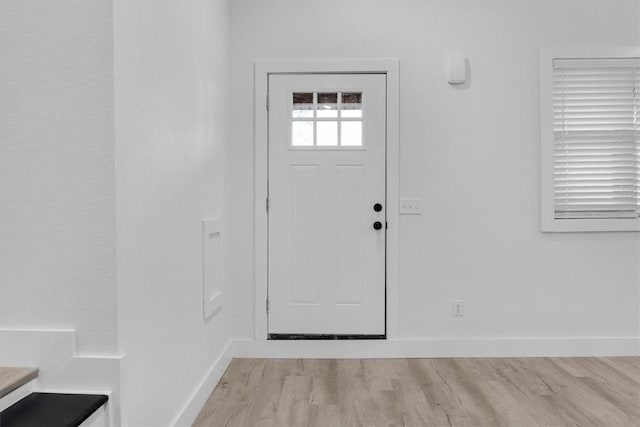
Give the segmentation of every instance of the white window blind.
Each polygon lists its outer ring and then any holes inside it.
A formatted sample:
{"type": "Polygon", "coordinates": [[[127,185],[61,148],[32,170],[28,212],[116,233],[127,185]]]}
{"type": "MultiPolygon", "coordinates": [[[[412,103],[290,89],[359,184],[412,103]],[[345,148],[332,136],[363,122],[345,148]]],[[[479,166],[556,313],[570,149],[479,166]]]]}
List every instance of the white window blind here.
{"type": "Polygon", "coordinates": [[[640,58],[618,59],[554,59],[553,64],[553,117],[554,139],[554,202],[556,219],[614,218],[638,218],[640,214],[640,58]]]}

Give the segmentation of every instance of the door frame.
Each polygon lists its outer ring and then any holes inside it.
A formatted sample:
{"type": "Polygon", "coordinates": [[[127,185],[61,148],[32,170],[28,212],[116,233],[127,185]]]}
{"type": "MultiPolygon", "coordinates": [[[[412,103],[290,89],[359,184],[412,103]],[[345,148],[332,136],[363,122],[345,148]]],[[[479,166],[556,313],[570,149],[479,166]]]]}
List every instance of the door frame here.
{"type": "Polygon", "coordinates": [[[337,74],[386,74],[386,196],[387,200],[386,273],[386,339],[398,339],[399,303],[399,60],[392,58],[378,59],[297,60],[274,60],[256,61],[254,71],[254,294],[254,340],[268,340],[268,328],[267,300],[268,292],[268,217],[266,203],[268,191],[268,112],[267,108],[268,82],[270,74],[337,74]]]}

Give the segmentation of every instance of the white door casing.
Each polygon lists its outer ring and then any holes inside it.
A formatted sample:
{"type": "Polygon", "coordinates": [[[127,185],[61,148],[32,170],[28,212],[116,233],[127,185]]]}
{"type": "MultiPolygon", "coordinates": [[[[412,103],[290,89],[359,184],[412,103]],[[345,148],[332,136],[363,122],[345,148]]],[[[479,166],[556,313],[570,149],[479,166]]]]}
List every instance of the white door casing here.
{"type": "Polygon", "coordinates": [[[268,226],[268,281],[269,303],[268,330],[269,334],[348,335],[385,335],[385,264],[387,203],[386,198],[386,74],[271,74],[268,81],[269,105],[268,195],[269,199],[268,226]],[[343,126],[335,118],[323,118],[319,104],[322,94],[336,95],[340,106],[348,105],[350,95],[361,94],[362,122],[362,140],[352,139],[352,145],[344,146],[354,134],[348,130],[357,129],[359,120],[346,118],[343,126]],[[316,110],[311,119],[292,119],[293,93],[300,95],[312,94],[316,110]],[[311,146],[301,146],[299,126],[311,130],[311,146]],[[338,128],[343,140],[327,138],[327,128],[335,135],[338,128]],[[376,212],[373,207],[377,203],[382,204],[382,211],[376,212]],[[380,230],[373,229],[376,221],[382,225],[380,230]]]}

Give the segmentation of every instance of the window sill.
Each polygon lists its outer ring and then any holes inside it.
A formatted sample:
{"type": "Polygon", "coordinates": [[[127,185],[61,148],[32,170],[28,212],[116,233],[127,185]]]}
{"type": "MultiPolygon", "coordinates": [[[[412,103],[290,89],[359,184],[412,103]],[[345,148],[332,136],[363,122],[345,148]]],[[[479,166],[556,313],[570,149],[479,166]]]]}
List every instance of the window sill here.
{"type": "Polygon", "coordinates": [[[543,219],[542,226],[542,232],[627,232],[640,231],[640,219],[559,219],[552,218],[548,219],[543,219]]]}

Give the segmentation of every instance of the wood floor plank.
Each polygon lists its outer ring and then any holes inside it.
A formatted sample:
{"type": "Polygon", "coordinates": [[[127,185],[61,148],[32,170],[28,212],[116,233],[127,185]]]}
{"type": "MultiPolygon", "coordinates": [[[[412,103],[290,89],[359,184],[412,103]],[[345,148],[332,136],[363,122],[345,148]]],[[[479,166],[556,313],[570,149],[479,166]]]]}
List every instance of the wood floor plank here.
{"type": "Polygon", "coordinates": [[[597,424],[597,420],[607,420],[607,424],[621,426],[629,425],[630,421],[627,414],[617,406],[613,405],[598,393],[596,393],[583,382],[569,373],[550,359],[539,361],[539,359],[534,359],[538,365],[540,370],[548,372],[546,380],[552,387],[561,390],[568,400],[581,409],[582,412],[592,420],[592,424],[597,424]]]}
{"type": "Polygon", "coordinates": [[[473,425],[476,423],[471,415],[467,412],[455,390],[454,390],[438,367],[443,361],[439,359],[414,359],[409,361],[410,366],[416,378],[420,381],[422,392],[431,408],[437,413],[439,417],[444,417],[449,425],[455,425],[460,426],[473,425]]]}
{"type": "MultiPolygon", "coordinates": [[[[566,412],[553,401],[563,402],[562,398],[553,400],[557,395],[557,391],[553,389],[540,373],[530,369],[529,363],[522,359],[484,359],[475,365],[486,363],[496,372],[495,378],[502,384],[506,392],[513,396],[516,400],[516,404],[537,420],[537,425],[573,425],[566,416],[566,412]]],[[[584,420],[581,416],[580,420],[584,420]]]]}
{"type": "Polygon", "coordinates": [[[370,392],[365,381],[363,361],[356,359],[338,360],[337,369],[338,373],[337,377],[339,406],[341,417],[347,425],[356,426],[366,426],[372,409],[369,401],[367,398],[370,392]]]}
{"type": "Polygon", "coordinates": [[[322,404],[318,405],[312,405],[310,409],[309,420],[309,427],[340,427],[344,426],[340,416],[340,409],[338,405],[327,405],[322,404]]]}
{"type": "Polygon", "coordinates": [[[244,413],[246,408],[246,404],[231,402],[233,401],[221,401],[205,406],[192,426],[196,427],[219,426],[244,426],[244,413]]]}
{"type": "Polygon", "coordinates": [[[451,424],[445,411],[440,410],[437,405],[433,406],[427,401],[427,398],[422,391],[422,386],[417,382],[393,380],[393,390],[396,396],[396,404],[401,417],[402,425],[407,426],[431,426],[446,425],[451,424]]]}
{"type": "Polygon", "coordinates": [[[282,391],[276,415],[275,425],[280,426],[300,426],[308,424],[309,414],[309,407],[311,392],[311,382],[312,378],[307,376],[290,375],[286,377],[282,391]]]}
{"type": "Polygon", "coordinates": [[[311,396],[310,404],[315,405],[338,405],[338,391],[337,376],[331,376],[329,377],[312,377],[311,396]]]}
{"type": "Polygon", "coordinates": [[[303,371],[305,375],[311,376],[312,380],[310,405],[338,405],[337,363],[336,360],[327,359],[323,360],[306,359],[303,371]]]}
{"type": "Polygon", "coordinates": [[[508,425],[515,425],[530,426],[542,424],[553,425],[555,419],[548,413],[549,407],[541,413],[540,409],[544,402],[539,396],[549,393],[548,389],[542,387],[539,381],[533,381],[527,378],[525,374],[516,368],[517,365],[509,364],[507,358],[501,363],[496,363],[496,359],[457,359],[458,365],[467,372],[470,379],[481,391],[485,396],[490,406],[494,408],[500,419],[508,425]]]}
{"type": "Polygon", "coordinates": [[[486,397],[487,403],[494,409],[497,418],[506,425],[511,426],[536,426],[540,424],[541,419],[536,417],[537,414],[529,411],[529,406],[506,386],[502,383],[494,380],[477,382],[478,388],[486,397]]]}
{"type": "Polygon", "coordinates": [[[279,380],[275,380],[271,379],[260,384],[253,391],[252,397],[247,406],[245,417],[245,424],[258,427],[267,427],[275,425],[279,404],[281,398],[284,382],[279,380]]]}
{"type": "Polygon", "coordinates": [[[438,359],[436,368],[450,390],[452,390],[459,404],[469,416],[475,425],[481,425],[485,423],[495,426],[500,426],[505,425],[504,421],[500,418],[496,411],[487,400],[487,396],[480,391],[477,383],[470,378],[460,367],[458,363],[455,359],[438,359]]]}
{"type": "Polygon", "coordinates": [[[315,427],[440,426],[640,426],[640,357],[612,358],[471,358],[447,359],[234,359],[195,421],[194,426],[290,427],[309,426],[315,427]]]}
{"type": "Polygon", "coordinates": [[[555,363],[567,370],[571,368],[577,373],[576,378],[613,405],[622,404],[627,408],[627,415],[631,417],[633,421],[640,425],[640,385],[628,377],[622,374],[608,365],[596,359],[590,358],[578,358],[573,363],[563,359],[552,359],[555,363]]]}
{"type": "Polygon", "coordinates": [[[640,366],[637,366],[624,360],[625,358],[616,357],[610,358],[597,358],[598,362],[605,364],[628,379],[637,383],[640,385],[640,366]]]}

